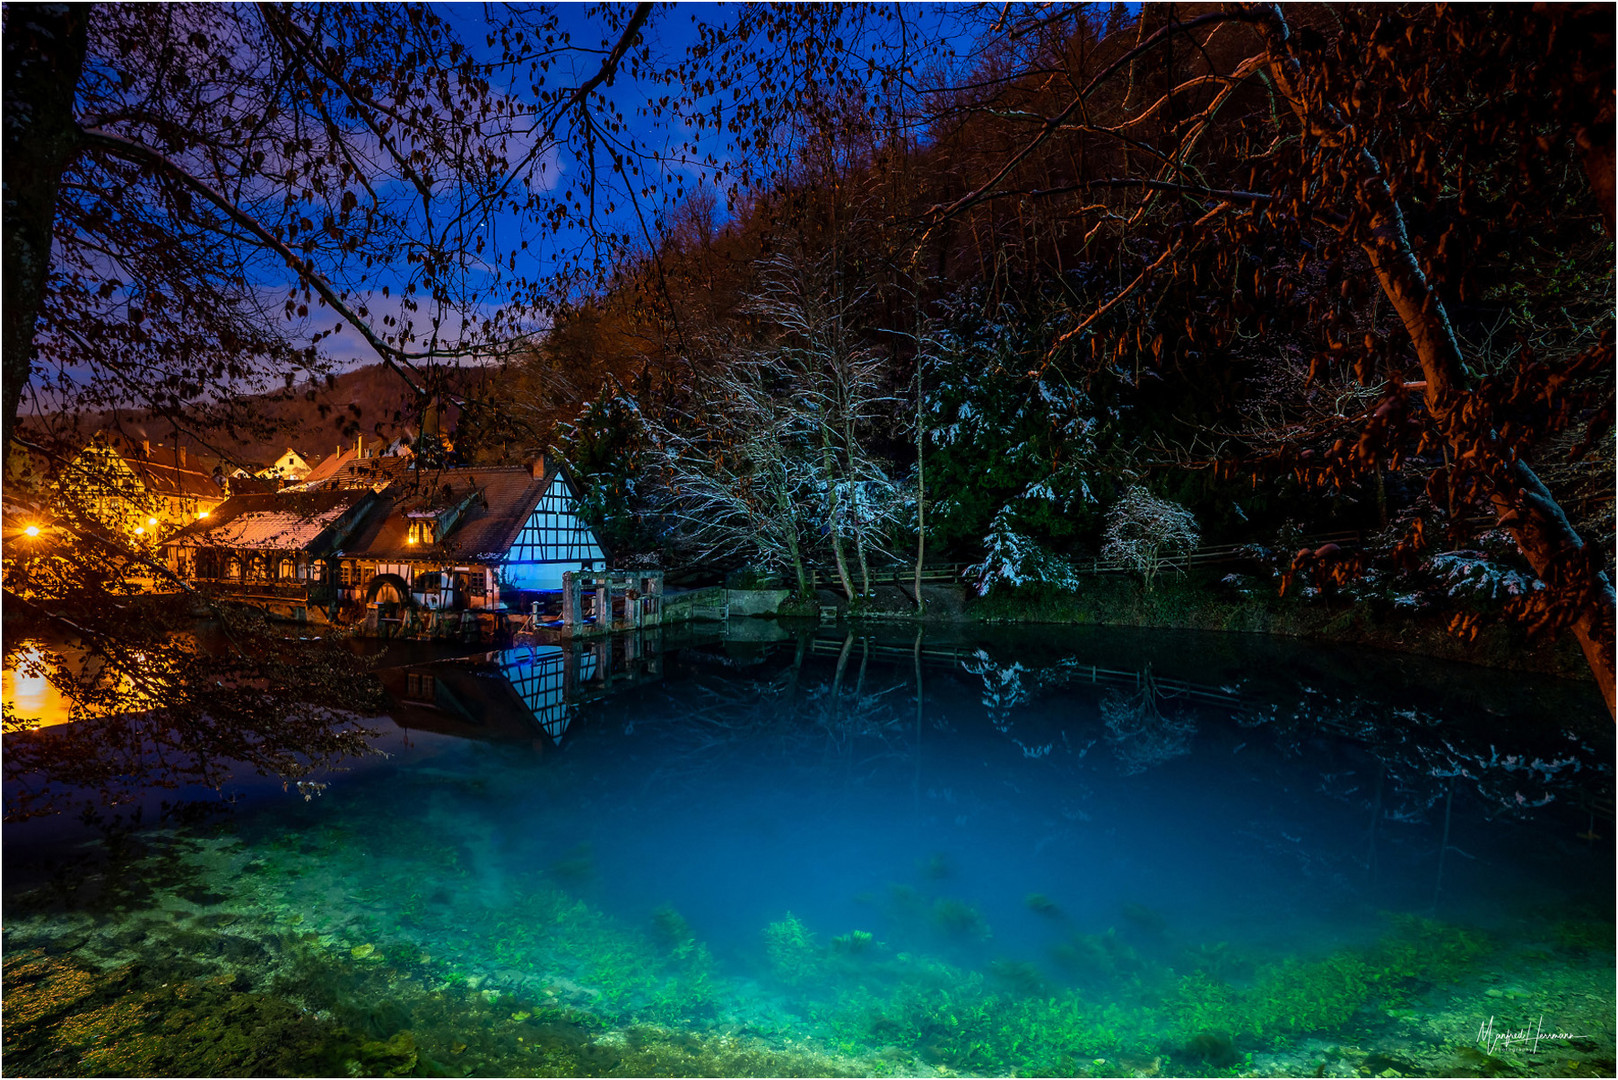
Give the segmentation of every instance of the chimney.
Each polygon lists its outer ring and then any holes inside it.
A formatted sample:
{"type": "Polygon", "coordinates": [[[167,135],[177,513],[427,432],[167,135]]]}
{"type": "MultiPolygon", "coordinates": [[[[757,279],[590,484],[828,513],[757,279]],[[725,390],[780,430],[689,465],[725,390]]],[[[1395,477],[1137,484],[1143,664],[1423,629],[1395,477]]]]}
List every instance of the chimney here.
{"type": "Polygon", "coordinates": [[[362,433],[356,437],[355,455],[357,460],[365,457],[363,448],[364,438],[362,433]]]}
{"type": "Polygon", "coordinates": [[[177,451],[179,466],[185,469],[188,465],[187,460],[187,449],[183,446],[177,446],[177,451]]]}
{"type": "Polygon", "coordinates": [[[150,443],[149,439],[141,439],[142,457],[150,459],[151,455],[150,443]]]}
{"type": "Polygon", "coordinates": [[[534,479],[539,480],[544,478],[547,470],[546,456],[542,452],[531,465],[531,474],[534,479]]]}

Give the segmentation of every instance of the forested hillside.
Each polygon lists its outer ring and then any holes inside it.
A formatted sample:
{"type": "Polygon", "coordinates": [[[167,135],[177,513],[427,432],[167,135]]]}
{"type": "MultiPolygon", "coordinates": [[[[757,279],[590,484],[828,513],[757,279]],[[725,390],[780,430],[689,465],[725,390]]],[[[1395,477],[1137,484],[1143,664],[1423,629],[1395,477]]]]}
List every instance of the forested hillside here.
{"type": "Polygon", "coordinates": [[[815,568],[858,600],[870,566],[938,559],[971,563],[978,588],[1073,587],[1075,567],[1101,556],[1138,557],[1127,536],[1189,514],[1184,540],[1258,544],[1269,568],[1240,587],[1377,597],[1394,606],[1441,608],[1463,638],[1500,607],[1539,627],[1572,626],[1610,682],[1612,534],[1612,11],[1603,8],[1147,6],[1135,17],[1116,7],[980,11],[984,47],[965,67],[926,53],[848,85],[860,35],[905,32],[903,14],[864,9],[813,26],[744,18],[726,47],[742,90],[727,124],[733,145],[770,145],[777,168],[687,193],[652,244],[618,263],[613,283],[563,309],[540,347],[510,366],[495,398],[463,428],[463,444],[483,457],[558,451],[588,485],[593,510],[620,550],[778,571],[793,583],[815,568]],[[798,109],[770,114],[771,89],[800,77],[798,109]],[[1353,547],[1302,540],[1347,531],[1363,538],[1353,547]]]}
{"type": "MultiPolygon", "coordinates": [[[[16,638],[58,632],[92,641],[113,672],[143,672],[170,630],[109,623],[108,593],[169,573],[151,549],[63,511],[50,480],[83,443],[70,419],[122,418],[245,457],[297,443],[316,456],[354,437],[410,430],[441,404],[457,417],[455,452],[474,464],[555,455],[568,462],[609,548],[624,560],[780,577],[810,610],[817,582],[859,611],[880,581],[905,580],[916,611],[924,566],[947,564],[990,605],[1097,597],[1096,566],[1128,571],[1140,595],[1191,585],[1227,605],[1371,610],[1470,642],[1483,628],[1575,641],[1613,706],[1614,10],[1611,5],[745,5],[715,9],[647,4],[583,7],[20,5],[7,9],[3,349],[8,532],[51,541],[8,548],[5,595],[16,638]],[[1164,562],[1200,545],[1236,554],[1229,566],[1182,578],[1164,562]],[[336,380],[358,351],[381,366],[336,380]]],[[[215,725],[211,707],[179,695],[187,722],[215,725]]],[[[236,650],[254,672],[265,651],[236,650]]]]}

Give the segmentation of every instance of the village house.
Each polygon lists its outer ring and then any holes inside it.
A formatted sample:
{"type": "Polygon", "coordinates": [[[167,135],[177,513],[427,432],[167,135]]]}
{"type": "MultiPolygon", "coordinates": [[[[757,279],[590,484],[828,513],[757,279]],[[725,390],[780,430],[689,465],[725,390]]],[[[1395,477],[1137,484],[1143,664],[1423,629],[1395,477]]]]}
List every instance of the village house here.
{"type": "Polygon", "coordinates": [[[274,462],[254,474],[259,478],[279,480],[288,483],[299,483],[306,479],[313,468],[295,448],[287,447],[274,462]]]}
{"type": "Polygon", "coordinates": [[[229,497],[230,484],[222,469],[191,456],[183,445],[166,446],[113,434],[97,433],[72,460],[59,469],[55,482],[59,510],[70,515],[80,515],[104,527],[151,541],[200,520],[204,520],[229,497]]]}
{"type": "Polygon", "coordinates": [[[171,571],[187,581],[212,586],[296,619],[319,613],[348,623],[376,617],[398,620],[405,608],[422,613],[524,611],[536,594],[561,590],[564,572],[604,571],[608,557],[592,531],[577,515],[577,494],[564,470],[555,465],[411,470],[409,457],[365,457],[357,451],[319,485],[234,497],[208,518],[178,532],[165,546],[171,571]]]}
{"type": "Polygon", "coordinates": [[[385,448],[379,443],[366,447],[364,435],[359,435],[351,448],[337,446],[333,453],[317,462],[295,485],[301,489],[312,490],[332,486],[368,486],[379,491],[403,474],[411,459],[410,451],[397,440],[385,448]]]}
{"type": "MultiPolygon", "coordinates": [[[[563,572],[604,569],[608,558],[595,534],[577,515],[577,494],[564,470],[541,460],[532,467],[471,467],[406,473],[382,491],[386,504],[346,546],[338,562],[338,588],[343,600],[356,609],[375,603],[409,605],[433,611],[511,609],[523,607],[528,593],[559,591],[563,572]]],[[[362,482],[375,463],[361,460],[330,481],[337,484],[362,482]]]]}
{"type": "Polygon", "coordinates": [[[337,599],[333,573],[336,553],[377,508],[378,496],[367,489],[343,489],[315,492],[260,492],[235,496],[223,503],[212,515],[177,532],[164,546],[169,570],[182,580],[212,587],[237,599],[258,603],[274,613],[301,620],[310,618],[312,608],[329,619],[337,599]]]}

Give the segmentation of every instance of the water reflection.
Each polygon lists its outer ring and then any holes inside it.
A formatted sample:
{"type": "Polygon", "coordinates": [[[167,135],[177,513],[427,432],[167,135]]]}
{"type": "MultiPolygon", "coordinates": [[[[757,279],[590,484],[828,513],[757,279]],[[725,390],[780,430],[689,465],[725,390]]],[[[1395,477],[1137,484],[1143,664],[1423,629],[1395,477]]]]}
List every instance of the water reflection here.
{"type": "Polygon", "coordinates": [[[72,702],[53,686],[47,677],[49,666],[58,662],[41,642],[24,641],[8,654],[6,666],[0,676],[0,699],[6,704],[8,719],[13,723],[30,727],[52,726],[69,722],[72,702]]]}
{"type": "MultiPolygon", "coordinates": [[[[430,759],[401,754],[371,773],[340,778],[323,796],[242,811],[231,834],[192,841],[182,862],[220,900],[185,906],[154,885],[153,915],[128,914],[152,940],[225,913],[233,934],[304,947],[299,999],[453,1074],[717,1072],[1064,1074],[1445,1074],[1498,1068],[1462,1055],[1480,1018],[1532,1006],[1588,1038],[1576,1051],[1587,1072],[1612,1059],[1611,976],[1611,728],[1588,688],[1420,662],[1202,635],[1110,632],[790,634],[771,624],[747,624],[748,639],[682,640],[662,632],[405,664],[384,673],[405,729],[438,732],[430,759]],[[739,1041],[783,1055],[811,1047],[820,1059],[708,1058],[739,1041]]],[[[7,928],[30,942],[65,932],[30,915],[7,928]]],[[[290,966],[280,952],[251,985],[271,988],[290,966]]],[[[128,938],[125,926],[87,938],[92,953],[128,938]]]]}
{"type": "Polygon", "coordinates": [[[391,717],[401,728],[482,740],[531,743],[538,749],[561,742],[581,706],[614,692],[661,676],[663,636],[656,632],[638,632],[554,645],[522,645],[515,648],[383,669],[379,675],[392,700],[391,717]]]}

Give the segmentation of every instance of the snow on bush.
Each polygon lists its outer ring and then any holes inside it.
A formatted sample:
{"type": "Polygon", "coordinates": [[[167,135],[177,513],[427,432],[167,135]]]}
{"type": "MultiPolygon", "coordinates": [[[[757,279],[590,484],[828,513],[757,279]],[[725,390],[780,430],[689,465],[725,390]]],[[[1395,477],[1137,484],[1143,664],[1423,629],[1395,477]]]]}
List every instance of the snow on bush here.
{"type": "Polygon", "coordinates": [[[1487,599],[1521,596],[1532,590],[1543,589],[1543,583],[1536,578],[1492,561],[1483,552],[1467,550],[1438,553],[1430,559],[1430,567],[1446,588],[1449,597],[1475,597],[1487,599]]]}
{"type": "Polygon", "coordinates": [[[1200,543],[1200,531],[1194,516],[1188,509],[1155,496],[1137,484],[1128,489],[1110,511],[1101,554],[1104,559],[1115,560],[1142,574],[1147,590],[1151,590],[1154,577],[1166,560],[1189,553],[1200,543]]]}
{"type": "Polygon", "coordinates": [[[1039,584],[1070,591],[1079,588],[1077,573],[1069,561],[1047,551],[1035,541],[1019,531],[1008,507],[1000,510],[992,521],[989,534],[984,539],[985,556],[983,562],[966,568],[966,576],[977,578],[977,593],[986,596],[997,584],[1012,587],[1028,584],[1039,584]]]}

